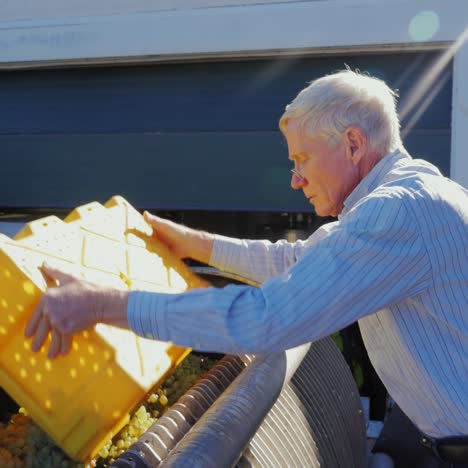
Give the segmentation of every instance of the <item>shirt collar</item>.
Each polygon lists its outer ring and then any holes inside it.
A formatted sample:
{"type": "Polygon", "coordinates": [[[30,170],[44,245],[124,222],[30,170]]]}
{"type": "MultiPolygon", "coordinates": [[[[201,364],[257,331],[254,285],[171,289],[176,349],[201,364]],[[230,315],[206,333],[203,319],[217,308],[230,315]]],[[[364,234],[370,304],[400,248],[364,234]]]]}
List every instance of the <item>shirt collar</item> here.
{"type": "Polygon", "coordinates": [[[352,209],[357,202],[371,192],[384,181],[385,177],[391,170],[397,166],[399,161],[400,161],[411,157],[403,150],[396,150],[381,159],[356,187],[346,199],[344,202],[344,207],[338,218],[340,218],[352,209]]]}

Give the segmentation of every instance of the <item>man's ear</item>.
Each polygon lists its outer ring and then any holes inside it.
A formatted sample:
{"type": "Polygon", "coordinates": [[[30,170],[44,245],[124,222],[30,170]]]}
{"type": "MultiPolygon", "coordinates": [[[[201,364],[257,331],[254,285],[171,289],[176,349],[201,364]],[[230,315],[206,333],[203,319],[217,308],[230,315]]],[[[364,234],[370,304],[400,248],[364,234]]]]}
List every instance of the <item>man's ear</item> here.
{"type": "Polygon", "coordinates": [[[367,149],[367,138],[363,131],[358,128],[354,127],[349,127],[345,132],[344,136],[346,145],[346,152],[347,158],[351,160],[354,165],[358,165],[361,160],[366,153],[367,149]]]}

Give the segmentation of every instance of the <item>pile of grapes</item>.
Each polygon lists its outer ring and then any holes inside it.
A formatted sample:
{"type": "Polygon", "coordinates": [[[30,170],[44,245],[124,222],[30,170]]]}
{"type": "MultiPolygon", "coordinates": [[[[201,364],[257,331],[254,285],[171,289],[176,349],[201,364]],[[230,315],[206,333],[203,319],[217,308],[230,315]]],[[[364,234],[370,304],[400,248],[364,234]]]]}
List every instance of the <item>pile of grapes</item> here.
{"type": "Polygon", "coordinates": [[[168,376],[160,388],[148,396],[147,401],[134,412],[128,424],[111,440],[100,450],[99,457],[85,466],[71,460],[32,420],[23,409],[13,416],[6,425],[0,424],[0,468],[104,468],[108,466],[126,450],[174,403],[192,386],[195,381],[215,364],[216,360],[211,357],[192,353],[168,376]]]}

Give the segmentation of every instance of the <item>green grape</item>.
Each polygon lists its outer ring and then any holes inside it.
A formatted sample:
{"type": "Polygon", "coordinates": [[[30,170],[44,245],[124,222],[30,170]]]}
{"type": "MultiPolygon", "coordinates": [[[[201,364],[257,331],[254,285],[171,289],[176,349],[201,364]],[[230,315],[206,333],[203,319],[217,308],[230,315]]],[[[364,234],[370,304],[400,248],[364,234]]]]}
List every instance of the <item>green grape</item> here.
{"type": "Polygon", "coordinates": [[[12,417],[6,426],[0,428],[0,467],[25,468],[82,468],[84,465],[76,463],[69,459],[67,455],[39,428],[35,424],[21,407],[18,414],[12,417]]]}
{"type": "Polygon", "coordinates": [[[148,399],[148,403],[156,403],[158,399],[158,394],[156,393],[152,393],[148,399]]]}
{"type": "Polygon", "coordinates": [[[101,449],[97,458],[85,466],[70,459],[55,443],[47,434],[34,423],[23,408],[11,418],[7,425],[0,423],[0,468],[106,468],[126,450],[164,414],[195,382],[201,376],[215,364],[216,360],[200,355],[190,354],[165,380],[159,388],[152,391],[143,405],[139,406],[132,415],[128,424],[112,439],[107,442],[101,449]]]}

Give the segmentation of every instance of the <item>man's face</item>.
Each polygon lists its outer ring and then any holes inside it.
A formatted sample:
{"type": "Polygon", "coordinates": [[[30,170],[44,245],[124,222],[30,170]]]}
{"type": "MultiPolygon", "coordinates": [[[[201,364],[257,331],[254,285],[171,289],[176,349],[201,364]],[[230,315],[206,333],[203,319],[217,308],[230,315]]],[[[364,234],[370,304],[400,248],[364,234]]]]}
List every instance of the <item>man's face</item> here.
{"type": "Polygon", "coordinates": [[[290,121],[284,134],[288,145],[289,159],[294,162],[294,168],[302,177],[292,174],[291,185],[294,190],[302,189],[305,196],[314,207],[318,216],[337,216],[342,210],[344,201],[360,181],[358,168],[352,158],[353,152],[345,134],[338,143],[330,142],[325,138],[320,136],[311,137],[304,134],[297,124],[290,121]]]}

